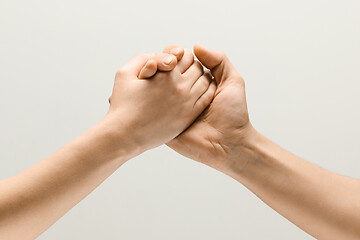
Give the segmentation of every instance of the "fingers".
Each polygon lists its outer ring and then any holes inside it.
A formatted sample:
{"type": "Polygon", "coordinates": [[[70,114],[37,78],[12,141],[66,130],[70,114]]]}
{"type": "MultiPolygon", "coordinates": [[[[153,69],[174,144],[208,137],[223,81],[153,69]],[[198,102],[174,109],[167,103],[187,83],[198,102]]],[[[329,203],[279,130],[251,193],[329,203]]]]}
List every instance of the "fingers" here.
{"type": "Polygon", "coordinates": [[[205,109],[212,101],[214,97],[217,86],[215,80],[211,80],[211,81],[208,86],[208,87],[205,91],[198,99],[195,103],[194,107],[194,111],[198,114],[202,113],[205,109]]]}
{"type": "Polygon", "coordinates": [[[206,91],[209,87],[210,84],[212,80],[212,77],[210,73],[208,72],[206,72],[196,80],[192,86],[190,91],[190,95],[193,96],[198,100],[201,95],[206,92],[206,91]]]}
{"type": "Polygon", "coordinates": [[[141,70],[138,76],[139,79],[143,79],[152,77],[156,72],[157,70],[157,62],[153,59],[151,59],[147,61],[145,65],[141,70]]]}
{"type": "Polygon", "coordinates": [[[181,73],[184,73],[194,62],[194,56],[190,50],[186,49],[185,50],[183,58],[178,62],[178,63],[175,69],[179,69],[177,70],[181,73]]]}
{"type": "Polygon", "coordinates": [[[150,54],[141,54],[137,55],[132,58],[122,67],[116,72],[119,73],[125,73],[130,74],[136,76],[138,76],[140,72],[147,62],[149,60],[155,57],[157,55],[153,53],[148,53],[150,54]]]}
{"type": "Polygon", "coordinates": [[[179,61],[183,58],[184,54],[184,48],[181,47],[176,45],[170,45],[166,46],[163,52],[166,53],[174,55],[177,59],[179,61]]]}
{"type": "Polygon", "coordinates": [[[156,54],[153,58],[149,60],[141,70],[138,76],[138,78],[143,78],[141,79],[153,77],[152,76],[158,71],[156,70],[165,71],[170,71],[174,69],[176,67],[177,61],[176,57],[174,55],[165,53],[160,53],[162,54],[156,54]]]}
{"type": "Polygon", "coordinates": [[[175,68],[177,64],[177,60],[175,56],[171,54],[164,53],[160,53],[155,56],[155,60],[157,63],[158,70],[165,71],[170,71],[175,68]]]}
{"type": "Polygon", "coordinates": [[[187,78],[187,83],[188,83],[190,87],[203,75],[204,71],[204,69],[202,65],[197,61],[196,61],[183,73],[183,77],[184,76],[186,80],[187,78]]]}
{"type": "Polygon", "coordinates": [[[220,52],[214,51],[209,50],[204,47],[199,45],[195,45],[194,48],[194,52],[196,56],[199,60],[206,68],[210,69],[212,74],[215,78],[215,79],[218,85],[219,84],[227,79],[232,76],[241,77],[231,63],[224,53],[220,52]]]}
{"type": "MultiPolygon", "coordinates": [[[[137,55],[128,61],[118,72],[126,72],[130,74],[138,76],[140,78],[147,78],[151,77],[155,74],[157,70],[165,71],[169,71],[173,70],[176,66],[177,62],[183,59],[185,54],[185,50],[178,46],[174,45],[170,45],[165,48],[164,53],[160,54],[151,53],[147,54],[141,54],[137,55]],[[153,62],[147,63],[150,59],[154,59],[156,63],[156,71],[155,71],[153,62]]],[[[180,69],[182,74],[192,63],[194,58],[189,50],[187,50],[186,58],[185,59],[180,66],[179,71],[180,69]]]]}
{"type": "MultiPolygon", "coordinates": [[[[164,53],[160,54],[156,54],[152,53],[148,54],[141,54],[134,57],[123,66],[120,71],[123,70],[131,74],[136,75],[140,78],[144,79],[145,78],[149,78],[153,76],[158,70],[163,71],[169,71],[173,70],[176,66],[178,61],[182,60],[185,53],[185,51],[183,48],[176,45],[169,45],[164,49],[164,53]]],[[[192,61],[188,52],[186,59],[181,65],[179,69],[183,72],[190,66],[193,61],[193,55],[192,57],[192,61]]]]}
{"type": "Polygon", "coordinates": [[[221,64],[224,60],[225,55],[224,57],[221,52],[212,51],[200,45],[195,45],[194,48],[194,52],[196,56],[202,63],[205,66],[209,69],[212,69],[221,64]]]}

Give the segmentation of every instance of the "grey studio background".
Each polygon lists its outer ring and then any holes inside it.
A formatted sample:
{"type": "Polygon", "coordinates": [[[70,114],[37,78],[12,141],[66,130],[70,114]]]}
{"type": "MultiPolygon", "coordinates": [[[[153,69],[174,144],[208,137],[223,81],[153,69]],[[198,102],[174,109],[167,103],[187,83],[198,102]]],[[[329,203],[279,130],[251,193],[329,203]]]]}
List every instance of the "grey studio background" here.
{"type": "MultiPolygon", "coordinates": [[[[33,165],[70,141],[100,120],[108,108],[107,99],[111,92],[115,71],[131,57],[138,53],[160,51],[165,45],[174,43],[190,48],[197,43],[226,52],[246,81],[249,110],[253,125],[266,136],[292,152],[325,168],[347,176],[360,177],[360,123],[360,2],[356,0],[334,1],[329,0],[309,1],[243,1],[173,1],[67,1],[33,1],[0,0],[0,157],[1,161],[0,178],[5,179],[33,165]]],[[[128,162],[78,205],[41,236],[39,240],[88,239],[125,239],[129,240],[152,239],[205,239],[209,240],[228,239],[313,239],[271,209],[241,185],[223,174],[179,155],[163,145],[128,162]]]]}

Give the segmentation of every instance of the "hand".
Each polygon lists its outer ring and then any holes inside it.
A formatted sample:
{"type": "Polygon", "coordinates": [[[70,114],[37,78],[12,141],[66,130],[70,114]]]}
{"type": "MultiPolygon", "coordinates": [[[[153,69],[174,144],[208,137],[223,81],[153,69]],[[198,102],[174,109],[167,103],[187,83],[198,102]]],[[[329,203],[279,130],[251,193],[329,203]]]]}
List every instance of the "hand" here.
{"type": "Polygon", "coordinates": [[[139,151],[144,151],[151,148],[156,147],[169,141],[186,129],[210,103],[214,95],[216,85],[209,75],[203,74],[203,68],[199,62],[195,61],[191,52],[186,50],[183,57],[172,71],[166,72],[159,72],[153,77],[148,80],[144,80],[137,77],[140,71],[149,60],[159,56],[153,55],[139,55],[133,58],[116,73],[115,82],[111,98],[109,111],[106,118],[111,120],[113,130],[115,135],[118,133],[119,137],[128,136],[126,141],[130,146],[130,148],[135,148],[139,151]]]}
{"type": "MultiPolygon", "coordinates": [[[[165,53],[159,54],[154,54],[156,53],[150,54],[148,56],[149,58],[144,65],[140,71],[137,77],[140,79],[144,79],[153,77],[159,69],[159,71],[169,71],[173,70],[176,66],[177,65],[177,61],[181,60],[184,54],[184,49],[180,47],[178,47],[174,45],[169,45],[167,48],[171,47],[170,51],[170,54],[165,53]]],[[[109,97],[109,103],[111,103],[111,97],[109,97]]]]}
{"type": "Polygon", "coordinates": [[[183,133],[168,143],[170,147],[183,155],[206,164],[230,176],[245,186],[273,209],[306,232],[318,239],[360,239],[360,213],[353,209],[360,209],[359,180],[335,174],[308,162],[286,151],[256,131],[252,126],[249,120],[245,94],[244,81],[231,64],[225,54],[208,50],[200,46],[194,46],[194,53],[204,66],[210,69],[218,84],[214,99],[210,105],[200,117],[183,133]]]}
{"type": "MultiPolygon", "coordinates": [[[[171,141],[166,144],[176,151],[185,156],[208,165],[219,170],[226,171],[231,165],[235,158],[238,162],[241,157],[233,149],[252,133],[253,128],[249,121],[245,93],[244,81],[232,65],[224,53],[212,51],[198,45],[194,47],[194,54],[206,68],[210,69],[217,83],[217,87],[214,98],[210,105],[192,125],[184,132],[171,141]]],[[[245,158],[241,164],[246,165],[245,158]]],[[[165,52],[171,52],[167,48],[165,52]]]]}
{"type": "Polygon", "coordinates": [[[163,71],[169,71],[173,70],[176,66],[177,62],[181,60],[184,54],[184,49],[175,45],[170,45],[165,48],[171,48],[169,51],[170,54],[165,53],[161,54],[157,54],[152,58],[148,60],[144,66],[140,71],[138,78],[145,79],[145,78],[149,78],[155,75],[155,74],[158,70],[163,71]],[[174,57],[175,55],[176,59],[174,57]]]}

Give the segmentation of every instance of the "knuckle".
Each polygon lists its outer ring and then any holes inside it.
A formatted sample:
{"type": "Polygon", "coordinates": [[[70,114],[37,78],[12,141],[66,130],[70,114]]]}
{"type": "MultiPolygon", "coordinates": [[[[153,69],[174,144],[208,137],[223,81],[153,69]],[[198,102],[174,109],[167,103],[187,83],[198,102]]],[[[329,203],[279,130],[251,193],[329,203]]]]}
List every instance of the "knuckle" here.
{"type": "Polygon", "coordinates": [[[184,52],[187,57],[194,59],[194,55],[192,53],[189,49],[184,49],[184,52]]]}
{"type": "Polygon", "coordinates": [[[218,54],[222,57],[220,58],[226,59],[227,57],[226,53],[222,51],[218,52],[218,54]]]}
{"type": "Polygon", "coordinates": [[[152,53],[148,53],[147,56],[150,58],[155,58],[158,54],[154,52],[150,52],[152,53]]]}
{"type": "Polygon", "coordinates": [[[120,76],[124,75],[124,70],[121,68],[117,70],[115,75],[117,76],[115,77],[120,76]]]}
{"type": "Polygon", "coordinates": [[[191,58],[191,59],[195,59],[194,54],[190,51],[188,49],[188,53],[191,58]]]}
{"type": "Polygon", "coordinates": [[[166,48],[167,49],[171,49],[169,50],[176,48],[180,48],[180,46],[175,44],[169,44],[171,45],[167,45],[166,48]]]}
{"type": "Polygon", "coordinates": [[[203,105],[207,106],[212,99],[213,97],[213,95],[208,93],[205,93],[202,97],[203,105]]]}
{"type": "Polygon", "coordinates": [[[176,84],[175,86],[174,84],[173,90],[173,94],[177,96],[178,96],[182,95],[184,90],[183,89],[182,85],[178,84],[176,84]]]}
{"type": "Polygon", "coordinates": [[[124,77],[125,75],[126,77],[127,71],[124,67],[119,69],[116,71],[115,77],[115,81],[117,81],[119,79],[124,77]]]}
{"type": "Polygon", "coordinates": [[[245,81],[239,74],[237,77],[238,82],[242,85],[241,86],[245,87],[245,81]]]}
{"type": "Polygon", "coordinates": [[[172,49],[174,45],[166,45],[163,51],[165,53],[170,53],[170,52],[172,49]]]}

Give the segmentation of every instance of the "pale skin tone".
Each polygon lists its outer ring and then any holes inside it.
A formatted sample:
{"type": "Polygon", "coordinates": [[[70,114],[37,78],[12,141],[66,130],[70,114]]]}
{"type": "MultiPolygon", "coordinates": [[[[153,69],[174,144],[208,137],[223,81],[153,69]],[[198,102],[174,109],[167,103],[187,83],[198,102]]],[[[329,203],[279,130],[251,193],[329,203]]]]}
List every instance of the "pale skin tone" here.
{"type": "Polygon", "coordinates": [[[223,172],[241,183],[253,192],[271,207],[302,229],[318,239],[360,239],[360,181],[329,172],[295,156],[275,144],[256,131],[249,121],[246,102],[244,81],[223,53],[211,51],[199,46],[194,46],[194,53],[203,65],[210,70],[216,82],[212,81],[210,76],[203,73],[201,65],[195,61],[191,53],[176,46],[168,46],[162,55],[140,55],[131,60],[117,72],[113,93],[110,99],[110,110],[103,120],[69,144],[38,164],[14,177],[0,182],[0,239],[33,239],[44,231],[87,195],[126,161],[142,152],[165,143],[179,153],[223,172]]]}
{"type": "Polygon", "coordinates": [[[216,85],[209,76],[203,74],[203,67],[194,58],[190,51],[181,49],[174,56],[169,54],[155,54],[137,55],[117,71],[112,95],[110,99],[110,108],[107,114],[100,122],[77,138],[47,158],[23,172],[15,176],[0,182],[0,239],[15,240],[25,240],[34,239],[49,227],[86,196],[129,159],[149,149],[161,145],[177,136],[189,126],[213,99],[216,85]],[[152,77],[145,80],[139,77],[152,77]],[[154,75],[157,69],[163,69],[154,75]]]}
{"type": "MultiPolygon", "coordinates": [[[[350,240],[360,239],[360,180],[342,176],[330,172],[306,161],[288,152],[269,140],[254,129],[249,120],[246,101],[244,81],[224,53],[211,51],[201,46],[194,46],[194,54],[206,68],[210,69],[218,85],[213,101],[204,113],[184,132],[166,144],[179,153],[223,172],[243,184],[276,211],[306,232],[318,239],[331,240],[345,239],[350,240]]],[[[170,48],[164,51],[169,52],[170,48]]]]}

